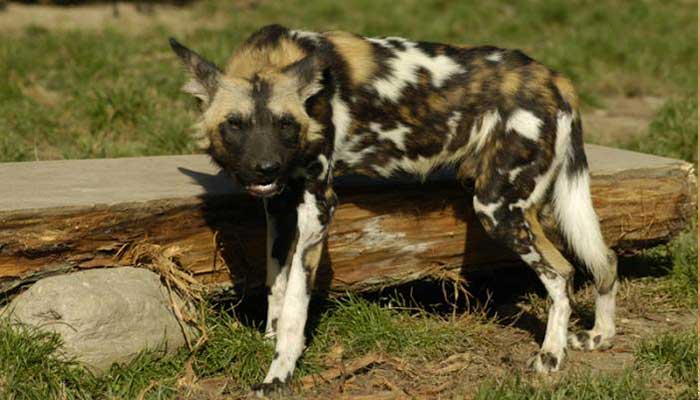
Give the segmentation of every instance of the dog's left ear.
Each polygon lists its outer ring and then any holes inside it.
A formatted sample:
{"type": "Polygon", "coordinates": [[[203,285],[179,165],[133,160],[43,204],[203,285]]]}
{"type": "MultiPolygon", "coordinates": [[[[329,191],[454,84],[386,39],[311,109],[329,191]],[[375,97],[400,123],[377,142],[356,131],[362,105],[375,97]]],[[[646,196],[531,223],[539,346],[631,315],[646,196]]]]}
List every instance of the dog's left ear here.
{"type": "Polygon", "coordinates": [[[303,101],[305,101],[323,89],[322,81],[323,73],[326,68],[325,63],[320,55],[316,54],[312,54],[284,68],[283,72],[287,75],[296,79],[298,86],[298,92],[303,101]]]}
{"type": "Polygon", "coordinates": [[[181,60],[191,76],[191,80],[182,87],[183,91],[189,93],[202,101],[206,106],[214,96],[218,87],[221,70],[213,63],[205,59],[195,52],[186,47],[173,38],[170,38],[169,42],[171,47],[181,60]]]}

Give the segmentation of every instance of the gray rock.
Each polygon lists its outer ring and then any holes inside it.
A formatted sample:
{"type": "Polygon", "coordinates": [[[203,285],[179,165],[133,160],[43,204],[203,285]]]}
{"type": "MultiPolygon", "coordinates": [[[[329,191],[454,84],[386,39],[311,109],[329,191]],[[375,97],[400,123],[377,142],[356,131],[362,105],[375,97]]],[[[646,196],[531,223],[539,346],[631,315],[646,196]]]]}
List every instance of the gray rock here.
{"type": "Polygon", "coordinates": [[[158,275],[146,269],[124,267],[120,268],[90,270],[42,279],[14,299],[8,307],[8,314],[16,321],[60,334],[64,342],[65,356],[74,357],[99,373],[109,368],[111,364],[128,362],[144,349],[166,349],[170,354],[186,343],[183,331],[172,310],[167,290],[161,283],[158,275]]]}

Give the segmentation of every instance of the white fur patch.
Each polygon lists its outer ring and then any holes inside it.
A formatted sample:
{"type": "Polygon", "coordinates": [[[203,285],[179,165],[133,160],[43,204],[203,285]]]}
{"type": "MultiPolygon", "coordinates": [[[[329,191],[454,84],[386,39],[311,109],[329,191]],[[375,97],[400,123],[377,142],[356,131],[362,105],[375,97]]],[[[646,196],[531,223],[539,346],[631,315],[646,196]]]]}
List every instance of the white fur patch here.
{"type": "Polygon", "coordinates": [[[607,247],[603,239],[597,216],[593,208],[590,190],[588,171],[585,170],[570,178],[564,170],[559,176],[554,187],[554,194],[555,214],[561,228],[574,252],[594,275],[602,273],[608,268],[607,247]]]}
{"type": "Polygon", "coordinates": [[[521,255],[522,260],[526,262],[528,265],[532,265],[533,263],[538,262],[542,259],[539,253],[535,249],[531,247],[530,252],[525,254],[521,255]]]}
{"type": "Polygon", "coordinates": [[[405,138],[407,134],[411,132],[411,129],[402,124],[399,123],[397,127],[393,129],[387,130],[382,130],[381,124],[374,122],[370,123],[370,130],[378,134],[380,139],[390,140],[396,145],[398,149],[405,150],[405,138]]]}
{"type": "Polygon", "coordinates": [[[559,112],[557,115],[557,128],[555,146],[555,158],[559,163],[563,162],[567,149],[571,142],[570,138],[573,118],[571,114],[563,112],[559,112]]]}
{"type": "Polygon", "coordinates": [[[323,180],[326,179],[330,171],[329,167],[329,163],[327,158],[325,155],[321,154],[317,157],[317,161],[321,164],[322,171],[318,178],[319,180],[323,180]]]}
{"type": "Polygon", "coordinates": [[[336,153],[342,153],[344,148],[344,144],[347,140],[352,118],[348,105],[341,99],[339,94],[337,92],[331,100],[331,104],[333,111],[332,119],[335,130],[334,147],[336,153]]]}
{"type": "Polygon", "coordinates": [[[604,339],[610,339],[616,334],[615,321],[615,299],[618,286],[618,282],[615,282],[612,289],[608,292],[602,295],[598,294],[596,295],[595,322],[593,332],[601,334],[604,339]]]}
{"type": "MultiPolygon", "coordinates": [[[[464,68],[450,58],[444,55],[432,57],[417,48],[415,43],[401,39],[401,40],[406,49],[402,50],[391,47],[387,40],[379,39],[369,39],[369,40],[387,47],[392,48],[395,57],[389,60],[387,64],[391,73],[386,77],[375,81],[373,85],[380,96],[396,101],[400,98],[402,90],[407,86],[416,84],[418,80],[417,72],[418,68],[424,68],[430,73],[433,86],[437,88],[441,86],[446,79],[455,74],[464,72],[464,68]]],[[[399,38],[394,38],[394,40],[399,40],[399,38]]]]}
{"type": "Polygon", "coordinates": [[[462,113],[459,111],[453,111],[447,121],[447,125],[449,130],[448,134],[450,140],[455,136],[457,128],[462,117],[462,113]]]}
{"type": "Polygon", "coordinates": [[[509,182],[513,183],[517,178],[517,176],[521,173],[524,168],[523,166],[519,166],[514,168],[508,172],[509,178],[509,182]]]}
{"type": "Polygon", "coordinates": [[[493,130],[501,120],[498,111],[492,110],[483,114],[480,123],[475,122],[471,129],[469,140],[467,147],[470,152],[477,153],[481,151],[489,136],[493,130]]]}
{"type": "Polygon", "coordinates": [[[571,312],[571,309],[567,293],[565,278],[558,275],[552,280],[544,275],[539,276],[552,300],[552,305],[550,306],[546,332],[542,346],[542,350],[550,352],[554,354],[558,357],[563,357],[567,342],[568,324],[571,312]]]}
{"type": "Polygon", "coordinates": [[[498,225],[498,222],[495,217],[495,212],[502,206],[503,202],[502,197],[498,202],[487,204],[481,203],[477,196],[473,196],[473,206],[475,211],[488,217],[491,221],[494,227],[498,225]]]}
{"type": "Polygon", "coordinates": [[[572,121],[572,117],[570,113],[559,112],[557,119],[557,126],[555,146],[555,154],[552,162],[546,173],[535,178],[535,187],[533,191],[527,199],[522,199],[515,203],[508,207],[512,210],[517,208],[525,210],[538,203],[547,191],[555,174],[563,163],[570,140],[572,121]]]}
{"type": "Polygon", "coordinates": [[[335,147],[338,148],[340,143],[347,137],[352,118],[348,105],[341,99],[339,94],[336,93],[331,101],[333,110],[332,120],[335,128],[335,147]]]}
{"type": "Polygon", "coordinates": [[[315,32],[306,31],[300,30],[291,30],[291,36],[294,38],[307,39],[312,41],[317,44],[321,35],[319,33],[315,32]]]}
{"type": "Polygon", "coordinates": [[[512,113],[506,123],[506,131],[514,131],[524,137],[534,141],[538,140],[542,123],[542,121],[531,112],[523,109],[518,109],[512,113]]]}
{"type": "Polygon", "coordinates": [[[495,51],[484,58],[487,60],[493,62],[498,62],[502,61],[502,52],[500,51],[495,51]]]}
{"type": "Polygon", "coordinates": [[[297,246],[297,249],[303,249],[322,240],[323,234],[323,225],[320,223],[319,218],[320,211],[316,203],[315,196],[309,192],[304,192],[304,201],[297,208],[297,219],[299,234],[297,246]]]}

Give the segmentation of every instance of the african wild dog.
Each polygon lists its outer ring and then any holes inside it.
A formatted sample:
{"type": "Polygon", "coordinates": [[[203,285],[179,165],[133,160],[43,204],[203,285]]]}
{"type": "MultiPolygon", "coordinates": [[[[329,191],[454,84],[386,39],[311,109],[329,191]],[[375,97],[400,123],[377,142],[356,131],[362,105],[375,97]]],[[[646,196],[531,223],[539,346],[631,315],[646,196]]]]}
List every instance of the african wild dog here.
{"type": "Polygon", "coordinates": [[[332,186],[333,176],[349,172],[384,178],[400,172],[424,177],[437,168],[456,165],[460,178],[474,180],[473,207],[486,231],[521,256],[537,273],[553,301],[541,350],[529,362],[536,371],[560,370],[568,346],[590,350],[606,346],[615,333],[614,316],[617,273],[615,256],[604,244],[589,192],[589,178],[577,97],[570,81],[518,51],[491,47],[463,47],[427,42],[416,42],[397,37],[367,38],[344,32],[307,33],[272,24],[253,34],[235,53],[224,71],[172,39],[170,43],[193,77],[183,89],[201,100],[203,113],[199,127],[212,158],[252,194],[263,198],[268,223],[267,280],[269,306],[266,333],[276,339],[276,354],[260,390],[265,392],[289,380],[304,348],[304,332],[311,289],[326,234],[337,202],[332,186]],[[597,290],[595,326],[590,330],[567,336],[573,267],[545,236],[538,220],[542,205],[552,206],[567,243],[593,276],[597,290]]]}

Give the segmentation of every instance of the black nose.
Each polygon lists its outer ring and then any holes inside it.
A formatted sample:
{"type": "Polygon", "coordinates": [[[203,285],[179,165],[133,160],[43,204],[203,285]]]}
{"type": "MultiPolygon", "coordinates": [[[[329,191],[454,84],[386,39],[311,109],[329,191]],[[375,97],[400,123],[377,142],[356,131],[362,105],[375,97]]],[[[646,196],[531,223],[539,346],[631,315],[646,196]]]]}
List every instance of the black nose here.
{"type": "Polygon", "coordinates": [[[274,161],[263,161],[256,165],[255,170],[261,177],[266,178],[272,178],[276,176],[279,171],[281,166],[280,162],[274,161]]]}

